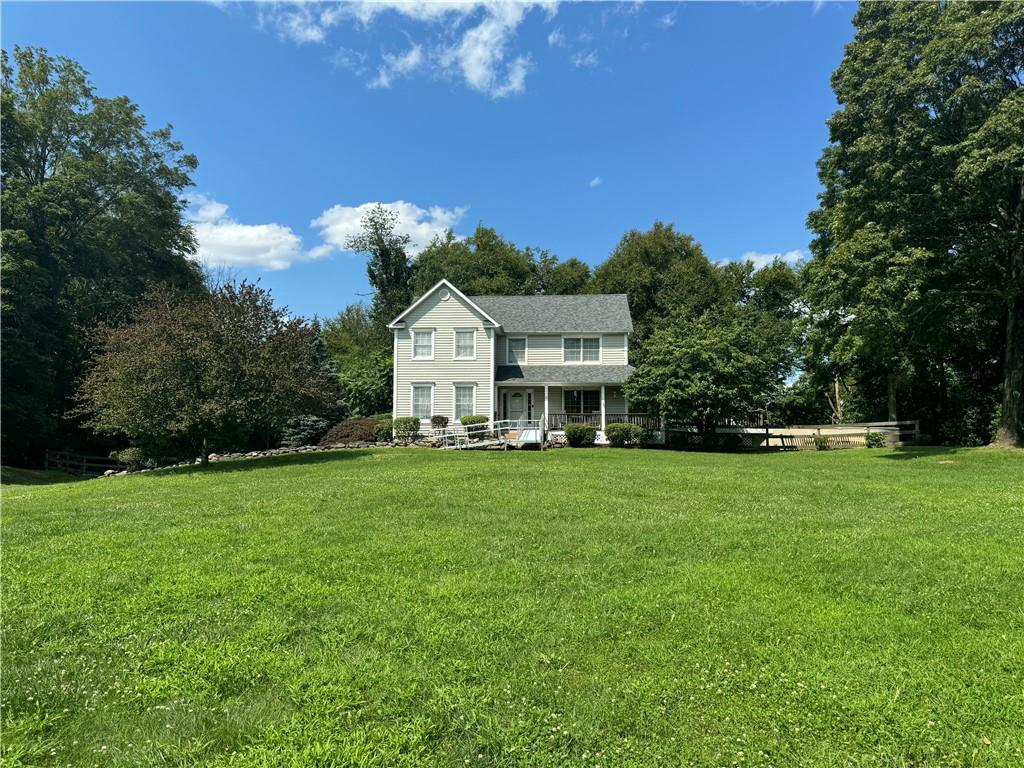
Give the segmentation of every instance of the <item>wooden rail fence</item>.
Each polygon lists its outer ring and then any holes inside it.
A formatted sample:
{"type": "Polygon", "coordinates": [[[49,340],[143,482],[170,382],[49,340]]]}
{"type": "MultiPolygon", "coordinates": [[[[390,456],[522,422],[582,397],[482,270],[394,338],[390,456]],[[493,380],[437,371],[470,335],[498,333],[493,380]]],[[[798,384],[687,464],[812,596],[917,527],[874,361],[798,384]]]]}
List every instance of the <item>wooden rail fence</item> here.
{"type": "Polygon", "coordinates": [[[824,450],[866,447],[868,434],[877,433],[885,435],[887,445],[895,446],[915,441],[919,434],[919,423],[915,421],[901,422],[877,422],[848,424],[743,427],[731,424],[716,426],[709,430],[701,432],[696,425],[676,425],[666,428],[666,441],[669,445],[685,449],[739,451],[776,450],[824,450]]]}
{"type": "Polygon", "coordinates": [[[99,475],[110,469],[117,471],[127,469],[127,465],[114,459],[107,457],[83,455],[67,451],[58,451],[46,450],[44,457],[44,470],[58,470],[69,474],[82,476],[93,475],[99,475]]]}

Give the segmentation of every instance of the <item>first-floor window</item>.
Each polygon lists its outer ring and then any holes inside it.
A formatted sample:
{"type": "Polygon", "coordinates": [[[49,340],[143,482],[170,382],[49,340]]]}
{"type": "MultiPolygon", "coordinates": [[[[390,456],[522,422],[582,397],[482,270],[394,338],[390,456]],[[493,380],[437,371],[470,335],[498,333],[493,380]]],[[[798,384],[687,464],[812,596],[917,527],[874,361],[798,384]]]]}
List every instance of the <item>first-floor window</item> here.
{"type": "Polygon", "coordinates": [[[585,414],[596,413],[600,411],[600,394],[598,390],[564,390],[564,405],[566,413],[575,414],[585,414]]]}
{"type": "Polygon", "coordinates": [[[415,384],[412,388],[412,396],[413,416],[423,419],[430,419],[432,415],[433,399],[433,385],[429,384],[415,384]]]}
{"type": "Polygon", "coordinates": [[[475,409],[475,385],[471,384],[459,384],[455,386],[455,404],[454,415],[456,419],[460,419],[461,417],[474,415],[475,409]]]}

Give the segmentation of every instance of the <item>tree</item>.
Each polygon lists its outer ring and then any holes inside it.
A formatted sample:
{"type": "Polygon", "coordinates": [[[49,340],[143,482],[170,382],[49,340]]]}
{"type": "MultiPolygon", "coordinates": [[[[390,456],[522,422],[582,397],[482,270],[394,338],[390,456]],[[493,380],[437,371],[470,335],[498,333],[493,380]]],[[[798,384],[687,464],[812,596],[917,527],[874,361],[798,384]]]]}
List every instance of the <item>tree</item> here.
{"type": "Polygon", "coordinates": [[[722,276],[708,260],[697,242],[690,236],[676,232],[673,225],[656,222],[648,232],[631,230],[621,240],[607,260],[596,268],[590,290],[596,293],[627,293],[635,329],[632,343],[640,346],[659,323],[673,316],[683,315],[693,317],[720,303],[723,295],[722,276]]]}
{"type": "Polygon", "coordinates": [[[151,291],[126,326],[101,326],[96,333],[97,354],[88,366],[78,391],[79,410],[89,425],[101,433],[123,436],[151,453],[161,454],[187,447],[200,450],[204,464],[210,447],[240,448],[253,436],[265,437],[299,415],[324,413],[335,407],[338,396],[337,374],[320,347],[319,329],[274,307],[269,293],[253,284],[216,286],[208,295],[188,295],[164,288],[151,291]]]}
{"type": "Polygon", "coordinates": [[[807,295],[813,323],[809,336],[816,347],[812,360],[821,382],[850,377],[859,393],[873,396],[891,417],[906,407],[936,428],[970,420],[984,428],[987,419],[971,414],[994,409],[1000,388],[1002,403],[999,442],[1021,444],[1024,364],[1024,110],[1024,7],[1020,4],[961,3],[927,4],[872,3],[862,5],[853,19],[857,33],[832,81],[841,107],[829,121],[831,142],[818,164],[823,187],[819,209],[809,216],[815,257],[807,269],[807,295]]]}
{"type": "Polygon", "coordinates": [[[6,462],[33,462],[58,428],[69,433],[75,426],[65,416],[83,363],[89,353],[86,331],[100,322],[120,323],[150,283],[170,283],[185,291],[202,291],[202,273],[188,257],[196,249],[191,229],[184,220],[181,192],[191,184],[190,174],[198,163],[172,137],[170,127],[151,131],[135,105],[124,97],[109,99],[96,96],[83,68],[70,59],[50,56],[43,49],[15,48],[12,57],[2,52],[2,144],[0,150],[3,221],[0,244],[4,277],[2,295],[2,448],[6,462]]]}
{"type": "Polygon", "coordinates": [[[584,262],[576,258],[572,258],[562,261],[545,251],[540,251],[535,256],[536,269],[538,274],[538,282],[543,288],[545,295],[575,295],[588,292],[592,277],[590,267],[584,262]]]}
{"type": "Polygon", "coordinates": [[[590,278],[589,266],[576,258],[562,262],[547,250],[528,247],[522,248],[503,238],[492,228],[478,225],[473,234],[465,239],[457,238],[451,230],[436,239],[416,258],[413,295],[421,295],[444,277],[468,295],[529,295],[540,289],[549,294],[577,294],[586,291],[590,278]]]}
{"type": "Polygon", "coordinates": [[[389,334],[374,323],[370,312],[365,305],[359,303],[348,306],[335,317],[324,323],[322,333],[325,349],[332,358],[339,373],[341,385],[341,404],[345,415],[365,416],[390,411],[392,394],[392,353],[389,334]]]}
{"type": "Polygon", "coordinates": [[[410,236],[397,231],[398,214],[378,203],[362,217],[360,233],[349,238],[346,242],[346,249],[367,255],[367,273],[369,281],[375,292],[371,312],[376,325],[382,330],[409,305],[412,299],[411,284],[413,268],[407,252],[410,236]]]}
{"type": "Polygon", "coordinates": [[[644,345],[643,357],[624,386],[624,394],[630,402],[656,413],[669,422],[697,424],[703,431],[730,418],[740,418],[764,410],[781,392],[785,377],[791,369],[792,362],[785,345],[779,345],[766,315],[741,307],[723,307],[708,311],[694,318],[682,316],[654,331],[644,345]]]}
{"type": "Polygon", "coordinates": [[[363,303],[350,304],[336,316],[323,322],[321,333],[326,350],[341,368],[351,359],[362,358],[384,351],[390,351],[391,335],[386,329],[382,330],[374,323],[370,309],[363,303]]]}
{"type": "Polygon", "coordinates": [[[530,253],[503,239],[494,229],[478,225],[473,234],[465,239],[457,238],[451,230],[433,241],[416,259],[413,295],[421,295],[442,279],[447,279],[465,293],[471,295],[515,295],[532,294],[538,286],[538,278],[530,253]]]}

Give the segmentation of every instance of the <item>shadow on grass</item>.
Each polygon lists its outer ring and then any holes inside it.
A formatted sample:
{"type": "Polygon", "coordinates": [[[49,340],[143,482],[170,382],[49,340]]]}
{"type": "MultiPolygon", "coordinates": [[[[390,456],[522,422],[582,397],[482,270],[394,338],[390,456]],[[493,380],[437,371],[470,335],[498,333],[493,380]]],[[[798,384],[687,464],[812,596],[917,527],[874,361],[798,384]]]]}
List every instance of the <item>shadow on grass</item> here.
{"type": "Polygon", "coordinates": [[[902,446],[893,448],[891,452],[887,452],[879,455],[878,458],[902,461],[926,458],[938,456],[951,455],[968,449],[961,446],[902,446]]]}
{"type": "Polygon", "coordinates": [[[371,454],[371,450],[355,449],[345,449],[332,451],[291,454],[228,460],[211,463],[205,467],[197,465],[164,469],[153,473],[161,476],[191,474],[217,474],[286,467],[290,466],[317,465],[363,457],[371,454]]]}
{"type": "Polygon", "coordinates": [[[7,486],[27,486],[50,485],[77,482],[88,479],[88,477],[71,475],[63,472],[52,470],[36,470],[5,466],[1,466],[0,471],[0,485],[7,486]]]}

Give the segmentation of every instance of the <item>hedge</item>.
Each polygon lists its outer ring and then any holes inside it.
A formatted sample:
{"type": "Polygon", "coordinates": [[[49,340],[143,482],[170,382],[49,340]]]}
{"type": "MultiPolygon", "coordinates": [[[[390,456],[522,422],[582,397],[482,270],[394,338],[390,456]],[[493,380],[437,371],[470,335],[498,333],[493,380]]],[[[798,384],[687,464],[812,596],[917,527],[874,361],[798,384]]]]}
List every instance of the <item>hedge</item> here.
{"type": "Polygon", "coordinates": [[[614,423],[606,425],[605,434],[610,444],[615,447],[619,447],[636,446],[642,444],[646,439],[646,430],[639,425],[628,423],[614,423]]]}
{"type": "Polygon", "coordinates": [[[564,430],[568,445],[572,447],[589,447],[594,445],[597,434],[597,430],[594,426],[587,424],[570,423],[565,425],[564,430]]]}
{"type": "Polygon", "coordinates": [[[320,446],[325,447],[339,443],[360,442],[373,442],[377,440],[377,429],[378,421],[371,417],[361,417],[344,420],[332,426],[319,441],[320,446]]]}
{"type": "Polygon", "coordinates": [[[420,428],[420,418],[413,416],[396,418],[393,423],[395,438],[400,441],[405,442],[412,442],[418,436],[420,428]]]}

